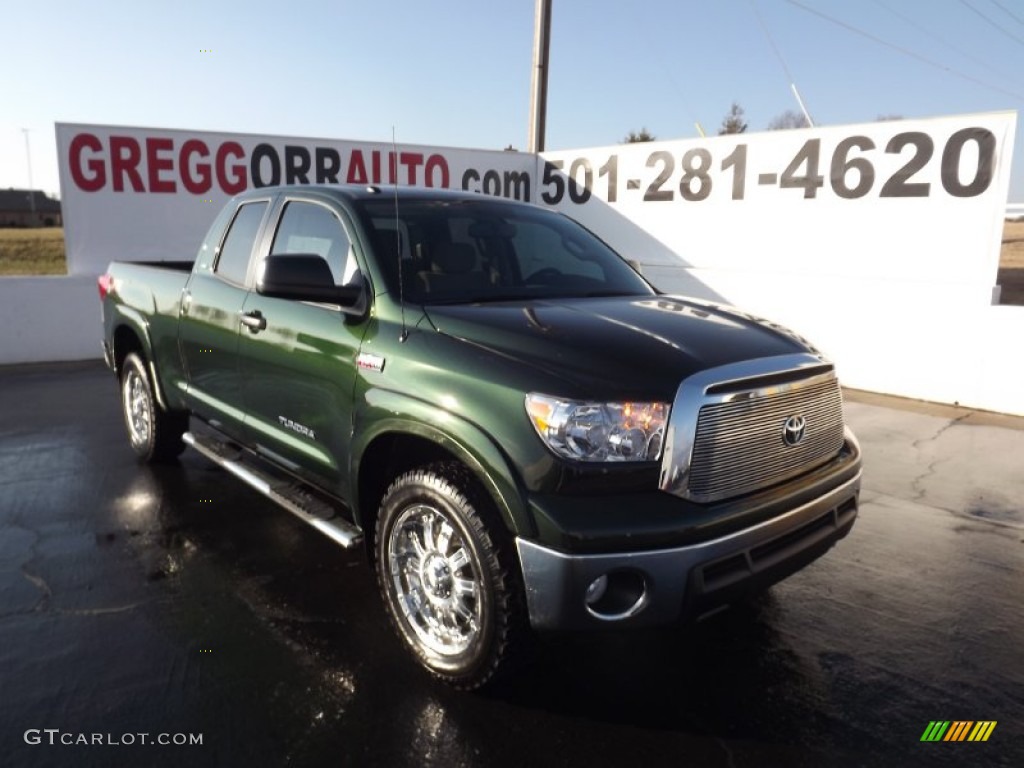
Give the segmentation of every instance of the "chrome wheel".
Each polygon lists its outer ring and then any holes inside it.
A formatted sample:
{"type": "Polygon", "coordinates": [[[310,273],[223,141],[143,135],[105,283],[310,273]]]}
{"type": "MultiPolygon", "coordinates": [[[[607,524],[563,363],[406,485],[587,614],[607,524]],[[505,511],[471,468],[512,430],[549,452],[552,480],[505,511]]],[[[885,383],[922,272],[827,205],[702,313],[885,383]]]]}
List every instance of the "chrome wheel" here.
{"type": "Polygon", "coordinates": [[[154,390],[144,358],[137,352],[129,352],[119,367],[121,380],[122,410],[131,448],[141,460],[147,462],[170,461],[184,450],[185,445],[182,441],[182,435],[188,428],[189,415],[187,411],[162,409],[157,407],[154,397],[154,390]]]}
{"type": "Polygon", "coordinates": [[[148,381],[133,367],[126,372],[123,383],[123,405],[125,418],[131,441],[135,445],[144,445],[149,442],[152,430],[152,405],[150,397],[148,381]]]}
{"type": "Polygon", "coordinates": [[[525,601],[507,531],[492,500],[466,466],[453,460],[410,469],[394,479],[381,499],[375,529],[375,568],[379,587],[389,619],[402,640],[424,668],[434,676],[462,690],[474,690],[501,678],[513,668],[526,642],[525,601]]]}
{"type": "Polygon", "coordinates": [[[480,634],[482,625],[481,567],[473,547],[468,544],[456,525],[438,507],[418,502],[402,510],[391,529],[387,548],[389,573],[402,621],[423,646],[439,656],[456,656],[472,649],[480,634]]]}

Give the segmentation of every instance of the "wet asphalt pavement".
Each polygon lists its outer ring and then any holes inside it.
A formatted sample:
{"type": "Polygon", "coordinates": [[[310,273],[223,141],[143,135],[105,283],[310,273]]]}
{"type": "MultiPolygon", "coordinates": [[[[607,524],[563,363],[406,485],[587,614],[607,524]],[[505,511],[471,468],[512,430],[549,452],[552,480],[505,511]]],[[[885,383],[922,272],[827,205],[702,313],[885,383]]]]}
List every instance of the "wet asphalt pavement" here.
{"type": "Polygon", "coordinates": [[[542,643],[532,666],[504,690],[485,695],[459,694],[431,681],[409,660],[391,633],[363,554],[342,550],[195,454],[186,453],[179,465],[153,469],[137,465],[124,437],[115,380],[99,363],[0,368],[0,766],[264,766],[286,765],[453,766],[1018,766],[1024,764],[1024,421],[940,408],[895,408],[892,401],[861,397],[847,403],[848,419],[864,443],[866,468],[861,515],[851,535],[822,559],[754,601],[685,630],[563,638],[542,643]],[[995,720],[997,725],[986,743],[921,743],[930,720],[995,720]],[[142,745],[140,734],[201,734],[202,745],[142,745]],[[94,737],[122,745],[60,744],[94,737]]]}

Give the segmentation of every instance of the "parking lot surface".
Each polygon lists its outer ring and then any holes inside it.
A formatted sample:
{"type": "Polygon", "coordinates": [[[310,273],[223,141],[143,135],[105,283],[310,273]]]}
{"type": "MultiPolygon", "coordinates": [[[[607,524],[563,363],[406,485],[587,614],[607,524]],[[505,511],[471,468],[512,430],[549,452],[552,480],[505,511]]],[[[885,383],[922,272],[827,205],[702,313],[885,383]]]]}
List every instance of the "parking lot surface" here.
{"type": "Polygon", "coordinates": [[[850,536],[820,560],[758,598],[687,629],[553,638],[539,644],[533,664],[502,690],[480,695],[456,693],[430,681],[408,658],[391,633],[362,552],[344,551],[195,454],[186,453],[178,465],[154,468],[137,465],[124,437],[115,379],[98,363],[0,367],[0,764],[7,766],[244,766],[281,765],[453,766],[1019,766],[1024,764],[1024,420],[850,393],[846,413],[865,450],[861,515],[850,536]],[[985,743],[920,741],[931,720],[997,722],[985,743]],[[143,743],[191,739],[202,744],[143,743]]]}

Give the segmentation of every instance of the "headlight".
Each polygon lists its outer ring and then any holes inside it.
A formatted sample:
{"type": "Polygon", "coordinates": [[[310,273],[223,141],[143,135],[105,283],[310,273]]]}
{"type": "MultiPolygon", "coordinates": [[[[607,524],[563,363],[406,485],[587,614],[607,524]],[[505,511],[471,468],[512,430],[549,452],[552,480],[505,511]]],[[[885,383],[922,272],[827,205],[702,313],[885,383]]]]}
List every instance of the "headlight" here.
{"type": "Polygon", "coordinates": [[[530,419],[540,437],[556,454],[564,458],[582,461],[653,461],[660,458],[669,408],[667,403],[635,402],[616,402],[608,403],[573,401],[530,393],[526,398],[526,409],[530,419]]]}

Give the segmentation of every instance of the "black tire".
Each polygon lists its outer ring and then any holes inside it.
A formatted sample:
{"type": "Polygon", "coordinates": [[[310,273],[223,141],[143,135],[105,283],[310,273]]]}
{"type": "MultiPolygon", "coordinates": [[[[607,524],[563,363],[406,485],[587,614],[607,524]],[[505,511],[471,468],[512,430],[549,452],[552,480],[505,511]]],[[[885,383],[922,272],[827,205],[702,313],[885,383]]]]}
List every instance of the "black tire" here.
{"type": "Polygon", "coordinates": [[[466,468],[457,462],[443,462],[410,471],[394,480],[381,502],[375,536],[377,582],[393,627],[418,660],[433,676],[461,690],[475,690],[503,676],[517,664],[526,640],[522,592],[507,536],[492,503],[466,468]]]}
{"type": "Polygon", "coordinates": [[[168,462],[181,454],[185,447],[181,439],[188,426],[188,413],[162,410],[156,403],[152,384],[144,361],[138,353],[132,352],[126,356],[121,366],[121,390],[122,410],[130,445],[141,461],[148,463],[168,462]]]}

